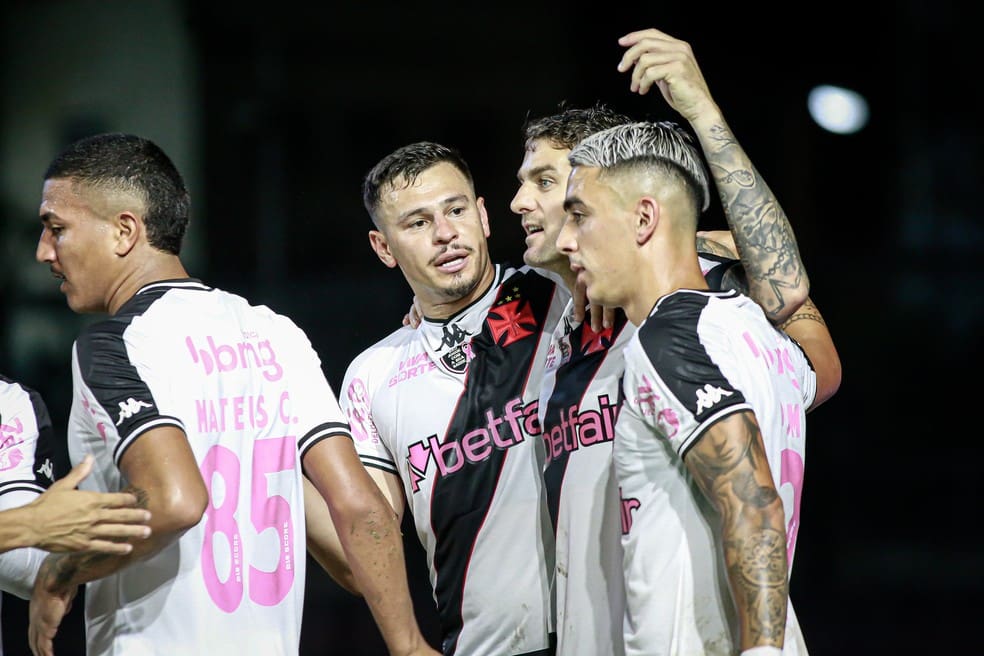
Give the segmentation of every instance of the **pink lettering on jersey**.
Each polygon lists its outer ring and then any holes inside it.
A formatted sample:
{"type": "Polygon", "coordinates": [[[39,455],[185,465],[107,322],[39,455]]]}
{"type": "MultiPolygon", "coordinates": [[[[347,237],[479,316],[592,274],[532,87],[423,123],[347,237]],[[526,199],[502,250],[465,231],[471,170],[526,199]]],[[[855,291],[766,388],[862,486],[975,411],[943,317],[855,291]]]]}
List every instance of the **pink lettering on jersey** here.
{"type": "Polygon", "coordinates": [[[671,408],[664,408],[658,414],[656,418],[656,423],[657,427],[667,438],[671,438],[675,436],[679,430],[680,425],[680,421],[675,411],[671,408]]]}
{"type": "Polygon", "coordinates": [[[12,424],[0,424],[0,449],[5,449],[23,442],[23,438],[20,436],[23,431],[23,425],[19,418],[15,417],[12,424]]]}
{"type": "Polygon", "coordinates": [[[786,529],[787,535],[787,562],[792,563],[800,519],[800,505],[804,474],[804,463],[800,454],[793,449],[784,449],[781,454],[780,484],[781,488],[789,484],[792,488],[793,497],[792,502],[792,513],[787,512],[788,517],[786,529]]]}
{"type": "Polygon", "coordinates": [[[372,440],[375,444],[378,440],[378,434],[372,422],[370,414],[370,405],[367,388],[363,380],[355,377],[350,383],[346,391],[348,401],[347,414],[353,438],[358,442],[372,440]]]}
{"type": "Polygon", "coordinates": [[[781,423],[784,428],[787,435],[791,437],[798,438],[802,436],[802,425],[801,420],[802,416],[801,409],[801,404],[780,404],[780,409],[781,423]]]}
{"type": "MultiPolygon", "coordinates": [[[[421,353],[414,357],[400,363],[398,372],[389,379],[388,386],[393,387],[400,383],[407,381],[433,370],[437,367],[436,363],[428,358],[427,353],[421,353]]],[[[466,356],[468,351],[466,348],[466,356]]]]}
{"type": "Polygon", "coordinates": [[[231,344],[217,344],[212,336],[205,336],[207,348],[200,348],[195,342],[191,335],[185,337],[185,342],[194,363],[202,365],[206,376],[216,373],[224,373],[242,369],[258,368],[265,379],[271,382],[276,382],[282,378],[283,370],[277,359],[269,340],[249,340],[231,344]]]}
{"type": "Polygon", "coordinates": [[[560,423],[543,432],[547,461],[557,458],[563,453],[575,451],[582,447],[611,442],[614,438],[614,427],[619,410],[618,404],[612,402],[607,394],[603,394],[598,397],[599,410],[580,410],[574,405],[560,411],[560,423]]]}
{"type": "Polygon", "coordinates": [[[619,487],[621,530],[623,535],[627,535],[631,530],[633,522],[633,512],[641,506],[641,502],[635,498],[628,498],[623,496],[621,487],[619,487]]]}
{"type": "MultiPolygon", "coordinates": [[[[96,410],[87,398],[83,397],[82,402],[84,408],[94,417],[96,416],[96,410]]],[[[97,430],[101,438],[105,443],[106,439],[106,435],[105,424],[102,422],[97,422],[96,425],[97,430]]]]}
{"type": "Polygon", "coordinates": [[[408,446],[407,460],[411,474],[411,489],[413,493],[419,492],[420,484],[426,478],[431,462],[436,469],[435,476],[439,478],[456,473],[468,463],[480,462],[490,456],[494,450],[505,450],[523,442],[527,436],[538,436],[541,431],[537,416],[538,400],[524,405],[521,398],[517,397],[504,404],[502,415],[496,415],[491,409],[486,412],[486,424],[464,434],[460,439],[442,443],[435,434],[408,446]]]}
{"type": "MultiPolygon", "coordinates": [[[[752,335],[746,331],[743,335],[743,339],[754,357],[763,358],[769,370],[777,374],[785,377],[791,382],[795,389],[800,390],[799,383],[788,345],[781,342],[774,346],[768,347],[757,343],[752,335]]],[[[777,332],[777,340],[782,339],[777,332]]]]}
{"type": "Polygon", "coordinates": [[[651,381],[643,374],[641,384],[637,387],[636,396],[632,401],[639,409],[640,414],[644,416],[654,416],[656,413],[656,402],[662,398],[654,391],[655,387],[651,381]]]}
{"type": "Polygon", "coordinates": [[[265,405],[265,398],[261,395],[244,395],[199,399],[195,401],[198,433],[215,433],[231,431],[253,430],[265,427],[269,422],[269,415],[265,405]]]}
{"type": "Polygon", "coordinates": [[[19,448],[15,446],[9,447],[5,445],[0,453],[0,471],[7,471],[15,468],[24,460],[24,456],[19,448]]]}

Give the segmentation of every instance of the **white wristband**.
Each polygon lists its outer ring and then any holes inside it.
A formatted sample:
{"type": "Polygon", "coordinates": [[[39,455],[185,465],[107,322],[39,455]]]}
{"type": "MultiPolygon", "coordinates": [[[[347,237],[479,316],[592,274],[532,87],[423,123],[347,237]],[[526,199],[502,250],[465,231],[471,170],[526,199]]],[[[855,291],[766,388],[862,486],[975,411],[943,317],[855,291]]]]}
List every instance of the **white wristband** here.
{"type": "Polygon", "coordinates": [[[782,656],[782,649],[774,646],[758,646],[742,651],[740,656],[782,656]]]}

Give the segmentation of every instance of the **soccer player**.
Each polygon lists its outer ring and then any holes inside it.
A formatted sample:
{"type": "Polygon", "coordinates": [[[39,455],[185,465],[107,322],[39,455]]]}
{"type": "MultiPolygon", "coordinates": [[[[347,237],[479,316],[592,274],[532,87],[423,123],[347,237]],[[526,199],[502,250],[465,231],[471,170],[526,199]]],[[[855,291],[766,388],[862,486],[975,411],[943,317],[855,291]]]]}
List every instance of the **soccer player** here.
{"type": "Polygon", "coordinates": [[[47,556],[40,569],[31,598],[29,640],[35,654],[50,655],[54,635],[80,584],[85,584],[87,654],[209,653],[213,654],[297,654],[305,579],[305,542],[301,467],[327,502],[358,583],[392,654],[436,653],[425,645],[413,616],[397,518],[359,462],[346,423],[305,334],[286,317],[188,276],[178,254],[189,217],[189,196],[180,174],[157,144],[130,134],[102,134],[76,141],[55,158],[44,175],[37,260],[49,266],[73,311],[105,313],[108,317],[87,327],[72,346],[73,401],[68,430],[69,453],[74,462],[93,455],[97,466],[84,486],[102,491],[131,490],[151,512],[153,535],[124,556],[73,554],[47,556]]]}
{"type": "MultiPolygon", "coordinates": [[[[582,322],[573,303],[555,336],[539,406],[548,461],[545,477],[549,508],[556,533],[556,573],[558,652],[565,655],[621,654],[624,604],[618,487],[612,469],[612,442],[620,395],[618,384],[623,371],[622,351],[635,329],[619,311],[609,325],[601,326],[596,313],[590,324],[582,322]]],[[[807,292],[805,272],[788,222],[775,198],[732,136],[709,93],[688,45],[652,29],[627,35],[621,42],[628,47],[621,70],[632,71],[632,91],[648,92],[638,80],[662,81],[669,104],[687,115],[694,130],[704,138],[705,155],[718,174],[715,180],[730,224],[742,241],[742,261],[723,244],[697,238],[700,268],[712,289],[734,288],[749,292],[743,264],[761,280],[750,295],[771,309],[776,321],[787,320],[787,328],[808,341],[819,366],[840,369],[829,333],[809,299],[803,307],[811,309],[818,321],[808,321],[802,308],[789,320],[807,292]]],[[[563,206],[571,148],[592,133],[631,121],[601,105],[584,109],[572,108],[528,122],[524,129],[525,155],[518,173],[520,185],[510,207],[522,217],[527,247],[523,261],[561,274],[568,289],[576,286],[567,256],[558,249],[555,241],[566,216],[563,206]]],[[[833,394],[837,383],[830,383],[826,396],[833,394]]]]}
{"type": "Polygon", "coordinates": [[[360,456],[400,516],[409,504],[419,539],[424,548],[442,632],[442,648],[445,655],[544,655],[553,653],[551,590],[553,544],[542,486],[543,447],[536,415],[546,347],[570,295],[553,280],[525,268],[493,263],[487,249],[489,225],[483,199],[477,196],[468,166],[457,151],[435,143],[423,142],[402,147],[384,157],[363,179],[364,203],[375,227],[368,235],[376,255],[388,268],[400,267],[424,315],[420,328],[402,327],[365,350],[348,367],[340,395],[360,456]]]}
{"type": "Polygon", "coordinates": [[[624,401],[614,446],[615,469],[620,492],[626,593],[625,650],[627,654],[793,654],[807,653],[788,595],[788,578],[795,545],[804,461],[804,415],[815,398],[816,378],[804,353],[794,341],[770,324],[760,306],[738,291],[712,292],[702,273],[695,246],[697,217],[708,202],[709,187],[699,154],[683,130],[671,123],[638,123],[612,128],[588,137],[572,150],[565,206],[569,213],[557,240],[592,302],[621,307],[637,330],[625,349],[624,401]]]}

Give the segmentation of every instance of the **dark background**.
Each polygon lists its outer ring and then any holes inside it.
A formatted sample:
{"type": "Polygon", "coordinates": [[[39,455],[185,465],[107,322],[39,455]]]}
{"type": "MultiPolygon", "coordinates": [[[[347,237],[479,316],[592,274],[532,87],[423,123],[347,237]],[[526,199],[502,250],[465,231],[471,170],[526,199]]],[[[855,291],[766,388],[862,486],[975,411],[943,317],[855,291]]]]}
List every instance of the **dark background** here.
{"type": "MultiPolygon", "coordinates": [[[[32,262],[41,174],[47,161],[69,140],[104,129],[135,131],[157,140],[187,173],[194,197],[194,227],[187,244],[190,273],[292,316],[308,333],[336,390],[352,356],[398,326],[412,296],[400,273],[384,268],[367,247],[368,220],[358,195],[361,177],[384,153],[414,140],[433,140],[458,147],[469,162],[492,219],[491,250],[496,259],[519,261],[523,249],[519,221],[508,209],[522,152],[520,132],[525,116],[552,113],[562,100],[581,107],[600,100],[641,119],[677,119],[659,95],[630,96],[627,76],[617,72],[620,34],[652,26],[691,42],[714,98],[794,224],[817,302],[840,351],[845,376],[839,394],[809,417],[811,442],[791,595],[812,654],[982,653],[974,627],[984,609],[984,551],[979,545],[982,485],[976,412],[984,304],[984,224],[979,217],[982,159],[979,29],[953,2],[787,4],[771,3],[452,3],[270,3],[248,10],[243,2],[101,2],[103,20],[127,19],[98,33],[101,47],[125,61],[132,49],[156,42],[153,24],[135,23],[141,9],[165,13],[188,53],[192,81],[180,110],[193,118],[192,139],[178,138],[116,108],[174,101],[174,80],[143,76],[139,85],[107,81],[85,49],[68,51],[62,29],[76,41],[88,25],[52,15],[80,16],[100,2],[10,2],[2,5],[6,34],[36,33],[39,39],[7,39],[3,48],[2,197],[5,260],[0,283],[7,320],[0,327],[0,369],[42,392],[61,430],[70,404],[69,348],[82,320],[71,315],[43,267],[32,262]],[[805,97],[819,83],[843,84],[867,96],[872,120],[862,132],[848,136],[828,134],[810,122],[805,97]],[[112,101],[75,102],[62,59],[88,63],[83,88],[107,82],[112,101]],[[33,76],[30,97],[19,97],[26,85],[9,71],[26,71],[33,76]],[[35,143],[23,137],[32,130],[46,136],[35,143]]],[[[345,594],[310,561],[301,653],[383,654],[382,643],[362,602],[345,594]]],[[[8,656],[25,653],[26,603],[4,594],[3,636],[8,656]]],[[[432,638],[435,627],[425,566],[411,534],[407,553],[421,621],[432,638]]],[[[59,634],[58,654],[80,654],[80,602],[59,634]]],[[[717,205],[704,217],[706,229],[725,227],[717,205]]]]}

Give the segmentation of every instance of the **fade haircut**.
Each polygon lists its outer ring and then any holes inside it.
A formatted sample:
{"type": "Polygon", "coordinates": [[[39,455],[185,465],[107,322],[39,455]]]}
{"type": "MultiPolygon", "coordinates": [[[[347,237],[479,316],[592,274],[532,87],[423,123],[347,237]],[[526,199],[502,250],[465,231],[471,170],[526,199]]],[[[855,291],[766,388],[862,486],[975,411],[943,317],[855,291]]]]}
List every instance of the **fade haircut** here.
{"type": "Polygon", "coordinates": [[[693,198],[695,205],[702,212],[708,208],[710,203],[708,176],[699,152],[695,147],[689,134],[678,124],[668,121],[655,122],[639,122],[616,126],[590,136],[572,149],[568,159],[572,166],[584,166],[601,168],[603,173],[636,170],[653,170],[680,181],[693,198]]]}
{"type": "Polygon", "coordinates": [[[564,101],[558,107],[558,113],[535,119],[527,119],[523,127],[525,149],[530,151],[537,140],[546,140],[554,147],[560,149],[571,149],[591,134],[620,125],[633,122],[628,116],[618,113],[601,103],[589,108],[569,108],[564,101]]]}
{"type": "Polygon", "coordinates": [[[395,188],[398,180],[402,180],[402,189],[410,187],[421,173],[440,163],[448,163],[457,169],[466,179],[474,193],[474,184],[470,170],[466,162],[457,150],[434,142],[424,141],[404,146],[392,152],[377,163],[365,176],[362,185],[363,204],[378,229],[380,225],[376,214],[380,201],[382,188],[388,185],[395,188]]]}
{"type": "Polygon", "coordinates": [[[121,133],[104,133],[81,139],[69,145],[54,159],[45,172],[44,179],[69,179],[84,186],[111,192],[124,192],[139,197],[145,205],[143,218],[149,244],[159,250],[178,255],[190,220],[190,197],[182,177],[173,163],[160,147],[151,141],[134,135],[121,133]]]}

